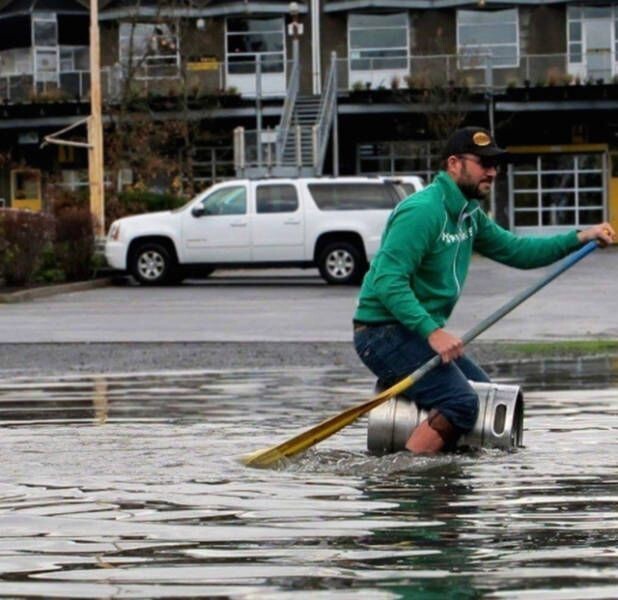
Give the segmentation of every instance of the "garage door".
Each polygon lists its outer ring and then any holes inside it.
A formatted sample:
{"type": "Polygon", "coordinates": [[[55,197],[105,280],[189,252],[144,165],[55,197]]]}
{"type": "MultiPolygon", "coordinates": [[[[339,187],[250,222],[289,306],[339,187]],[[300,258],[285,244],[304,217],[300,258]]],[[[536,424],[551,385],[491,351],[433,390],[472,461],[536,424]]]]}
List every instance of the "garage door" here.
{"type": "Polygon", "coordinates": [[[514,156],[509,168],[509,188],[510,226],[511,230],[521,234],[551,233],[595,224],[603,220],[606,213],[607,196],[606,191],[607,155],[603,152],[590,153],[532,154],[514,156]]]}

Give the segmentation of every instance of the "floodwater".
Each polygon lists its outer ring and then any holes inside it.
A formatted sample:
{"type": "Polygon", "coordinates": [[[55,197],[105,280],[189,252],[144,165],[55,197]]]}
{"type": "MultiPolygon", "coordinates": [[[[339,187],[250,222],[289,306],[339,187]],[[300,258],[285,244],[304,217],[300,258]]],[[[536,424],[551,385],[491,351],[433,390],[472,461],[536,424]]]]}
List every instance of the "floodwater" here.
{"type": "Polygon", "coordinates": [[[371,395],[372,381],[364,371],[302,369],[210,372],[176,372],[37,379],[0,379],[0,595],[7,597],[120,598],[224,597],[239,598],[454,598],[617,598],[618,590],[618,364],[608,360],[571,363],[529,363],[493,370],[499,382],[523,381],[526,404],[524,448],[511,452],[484,450],[431,458],[416,458],[404,453],[377,458],[366,455],[366,420],[353,425],[296,459],[274,470],[248,469],[238,459],[243,453],[275,443],[371,395]]]}

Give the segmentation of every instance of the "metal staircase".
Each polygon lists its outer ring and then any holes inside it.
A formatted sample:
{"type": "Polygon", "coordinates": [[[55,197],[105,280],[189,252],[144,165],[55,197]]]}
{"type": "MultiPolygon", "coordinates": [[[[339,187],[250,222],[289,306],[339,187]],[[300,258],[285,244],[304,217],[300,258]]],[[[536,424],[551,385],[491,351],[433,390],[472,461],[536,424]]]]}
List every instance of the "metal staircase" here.
{"type": "Polygon", "coordinates": [[[296,60],[293,66],[283,107],[281,120],[275,132],[264,141],[264,131],[246,131],[241,126],[234,131],[234,164],[237,177],[281,177],[318,176],[322,174],[324,161],[329,140],[333,131],[334,152],[337,152],[336,134],[337,108],[336,56],[333,52],[331,68],[327,76],[322,95],[298,96],[300,73],[299,64],[296,60]]]}
{"type": "Polygon", "coordinates": [[[318,123],[320,112],[321,96],[298,96],[293,110],[291,134],[288,137],[282,153],[282,164],[296,164],[298,156],[302,167],[314,168],[314,143],[313,128],[318,123]]]}

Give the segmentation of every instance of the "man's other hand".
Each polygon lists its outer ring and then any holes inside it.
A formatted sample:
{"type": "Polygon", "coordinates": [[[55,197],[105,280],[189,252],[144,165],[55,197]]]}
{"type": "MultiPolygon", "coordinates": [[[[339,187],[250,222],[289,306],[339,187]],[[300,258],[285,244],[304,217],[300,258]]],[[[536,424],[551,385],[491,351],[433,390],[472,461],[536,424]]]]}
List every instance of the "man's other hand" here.
{"type": "Polygon", "coordinates": [[[463,342],[460,338],[449,333],[443,329],[435,329],[428,337],[428,343],[435,352],[441,356],[443,362],[447,363],[462,356],[464,347],[463,342]]]}
{"type": "Polygon", "coordinates": [[[578,232],[578,238],[581,243],[585,243],[590,241],[597,240],[600,246],[605,247],[611,244],[616,239],[616,235],[612,227],[609,223],[605,222],[578,232]]]}

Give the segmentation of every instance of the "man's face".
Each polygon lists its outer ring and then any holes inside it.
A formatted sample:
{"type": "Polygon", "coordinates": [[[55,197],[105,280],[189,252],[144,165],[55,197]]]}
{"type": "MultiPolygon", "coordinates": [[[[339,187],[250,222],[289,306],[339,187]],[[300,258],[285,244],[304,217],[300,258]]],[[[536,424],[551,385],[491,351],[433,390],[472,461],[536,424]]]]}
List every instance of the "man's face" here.
{"type": "Polygon", "coordinates": [[[499,168],[497,162],[492,158],[478,156],[470,154],[462,154],[449,157],[448,162],[448,170],[455,182],[461,190],[465,197],[469,199],[483,199],[488,197],[499,168]]]}

